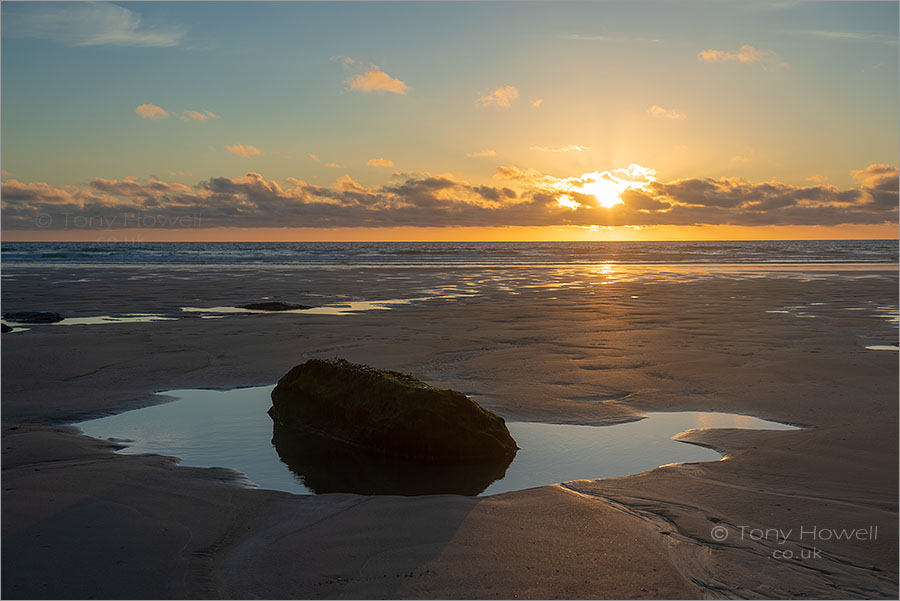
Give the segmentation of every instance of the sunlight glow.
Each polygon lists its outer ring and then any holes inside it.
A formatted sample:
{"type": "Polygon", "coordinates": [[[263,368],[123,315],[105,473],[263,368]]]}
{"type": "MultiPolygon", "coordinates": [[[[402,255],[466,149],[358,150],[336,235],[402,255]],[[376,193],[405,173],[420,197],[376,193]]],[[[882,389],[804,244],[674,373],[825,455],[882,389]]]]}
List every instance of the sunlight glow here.
{"type": "Polygon", "coordinates": [[[566,207],[575,210],[582,206],[579,202],[575,201],[570,195],[564,194],[557,197],[557,203],[562,207],[566,207]]]}
{"type": "MultiPolygon", "coordinates": [[[[635,164],[631,164],[626,168],[615,169],[611,171],[583,173],[580,177],[566,179],[560,185],[561,189],[571,192],[593,196],[599,205],[608,208],[624,203],[619,196],[628,189],[642,189],[655,180],[656,170],[635,164]]],[[[558,199],[559,204],[565,206],[571,206],[572,198],[566,194],[567,201],[563,203],[562,196],[558,199]]]]}

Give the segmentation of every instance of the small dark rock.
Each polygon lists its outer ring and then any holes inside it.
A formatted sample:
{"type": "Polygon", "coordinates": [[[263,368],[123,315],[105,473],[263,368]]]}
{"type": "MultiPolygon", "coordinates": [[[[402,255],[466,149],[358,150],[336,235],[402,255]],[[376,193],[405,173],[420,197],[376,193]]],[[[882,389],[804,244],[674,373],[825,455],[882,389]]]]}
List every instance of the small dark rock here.
{"type": "Polygon", "coordinates": [[[0,324],[0,332],[5,333],[11,332],[12,328],[6,324],[0,324]]]}
{"type": "Polygon", "coordinates": [[[281,378],[271,394],[273,405],[268,413],[278,425],[300,434],[313,434],[346,444],[371,454],[449,465],[460,465],[504,461],[504,469],[519,450],[501,417],[483,408],[461,392],[434,388],[408,375],[350,363],[344,360],[325,360],[313,359],[293,368],[281,378]]]}
{"type": "Polygon", "coordinates": [[[65,318],[58,313],[52,312],[47,312],[28,311],[24,312],[3,313],[3,319],[10,321],[22,323],[55,323],[63,320],[65,318]]]}
{"type": "Polygon", "coordinates": [[[244,309],[258,311],[277,311],[300,310],[313,308],[311,306],[299,304],[295,304],[273,301],[268,301],[266,302],[253,303],[241,306],[244,309]]]}

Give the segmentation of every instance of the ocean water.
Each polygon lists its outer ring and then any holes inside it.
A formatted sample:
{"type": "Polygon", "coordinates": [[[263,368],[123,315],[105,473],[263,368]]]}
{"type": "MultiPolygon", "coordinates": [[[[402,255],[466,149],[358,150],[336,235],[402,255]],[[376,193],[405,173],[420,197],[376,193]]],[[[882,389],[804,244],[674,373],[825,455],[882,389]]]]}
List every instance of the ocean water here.
{"type": "Polygon", "coordinates": [[[896,264],[898,260],[898,240],[847,240],[843,241],[700,241],[678,242],[371,242],[224,243],[60,242],[2,242],[0,256],[5,263],[23,265],[249,265],[342,266],[535,265],[615,264],[620,265],[669,264],[896,264]]]}

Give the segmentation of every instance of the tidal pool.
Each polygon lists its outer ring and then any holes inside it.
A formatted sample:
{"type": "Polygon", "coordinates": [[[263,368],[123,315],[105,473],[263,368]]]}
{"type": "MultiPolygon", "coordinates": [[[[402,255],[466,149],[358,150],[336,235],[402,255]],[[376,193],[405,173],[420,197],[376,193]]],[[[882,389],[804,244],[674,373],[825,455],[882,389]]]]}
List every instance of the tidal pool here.
{"type": "Polygon", "coordinates": [[[19,322],[3,320],[3,323],[12,327],[12,332],[26,331],[35,327],[61,326],[68,325],[96,325],[126,323],[136,323],[177,320],[177,318],[156,314],[134,313],[126,314],[65,318],[60,321],[51,323],[41,323],[19,322]]]}
{"type": "Polygon", "coordinates": [[[305,495],[334,492],[411,495],[438,494],[488,495],[573,480],[625,476],[672,463],[714,461],[722,458],[715,450],[673,440],[674,435],[695,428],[743,428],[788,430],[797,427],[741,415],[706,412],[656,412],[639,421],[607,426],[568,425],[507,421],[508,428],[521,448],[510,465],[440,467],[366,455],[342,445],[312,437],[296,438],[277,428],[267,414],[272,386],[224,390],[177,390],[164,393],[175,401],[75,424],[87,435],[124,445],[120,452],[132,454],[151,453],[179,457],[184,466],[229,468],[243,473],[253,486],[305,495]]]}

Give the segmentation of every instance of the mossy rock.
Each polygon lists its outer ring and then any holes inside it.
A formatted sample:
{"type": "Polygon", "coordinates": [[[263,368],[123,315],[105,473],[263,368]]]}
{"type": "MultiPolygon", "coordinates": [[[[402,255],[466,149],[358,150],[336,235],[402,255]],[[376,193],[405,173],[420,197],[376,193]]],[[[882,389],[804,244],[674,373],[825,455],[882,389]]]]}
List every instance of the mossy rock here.
{"type": "Polygon", "coordinates": [[[300,434],[312,434],[353,446],[370,453],[444,464],[470,464],[514,457],[518,448],[501,417],[483,408],[461,392],[435,388],[406,374],[381,370],[340,360],[313,359],[293,368],[281,378],[271,394],[273,405],[268,413],[277,424],[300,434]]]}

